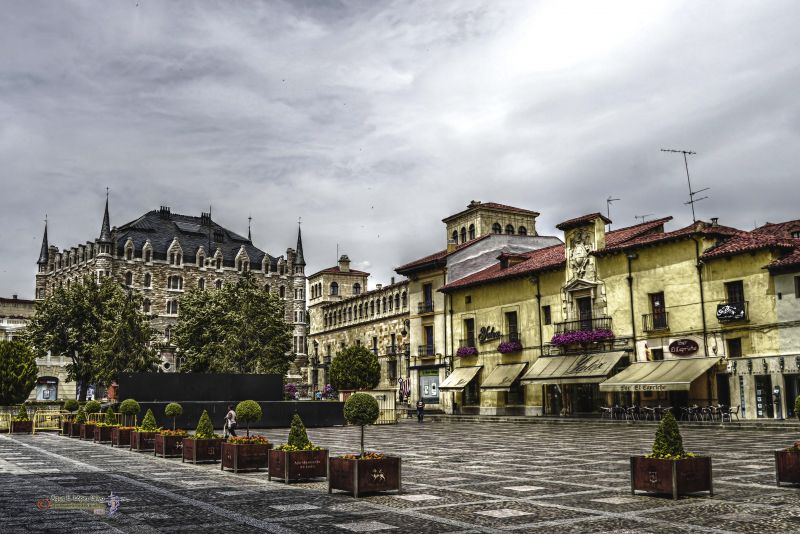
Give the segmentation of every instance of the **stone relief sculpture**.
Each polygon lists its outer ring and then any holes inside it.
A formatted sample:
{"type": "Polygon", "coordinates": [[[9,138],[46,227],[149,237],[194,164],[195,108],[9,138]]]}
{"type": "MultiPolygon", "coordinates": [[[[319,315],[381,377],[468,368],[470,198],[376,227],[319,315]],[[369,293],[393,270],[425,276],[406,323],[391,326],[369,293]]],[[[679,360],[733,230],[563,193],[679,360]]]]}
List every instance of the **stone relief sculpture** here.
{"type": "Polygon", "coordinates": [[[592,247],[591,236],[585,229],[579,229],[575,234],[570,243],[570,265],[573,279],[586,279],[594,276],[594,269],[591,256],[592,247]]]}

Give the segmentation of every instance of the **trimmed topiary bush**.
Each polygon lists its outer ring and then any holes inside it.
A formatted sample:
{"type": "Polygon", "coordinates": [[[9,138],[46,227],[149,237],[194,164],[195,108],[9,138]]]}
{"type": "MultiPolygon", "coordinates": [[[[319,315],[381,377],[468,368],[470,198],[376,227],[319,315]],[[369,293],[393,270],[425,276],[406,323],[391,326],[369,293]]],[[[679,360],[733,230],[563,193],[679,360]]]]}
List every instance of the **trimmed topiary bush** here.
{"type": "Polygon", "coordinates": [[[141,410],[139,403],[133,399],[126,399],[120,404],[119,411],[123,415],[125,419],[124,424],[128,424],[128,416],[134,416],[134,420],[133,424],[135,425],[135,417],[141,410]]]}
{"type": "Polygon", "coordinates": [[[363,346],[352,346],[344,349],[334,357],[330,370],[331,382],[337,390],[366,390],[373,389],[380,382],[380,365],[375,354],[363,346]]]}
{"type": "Polygon", "coordinates": [[[149,432],[153,432],[158,430],[158,426],[153,413],[151,409],[148,409],[143,419],[140,427],[139,427],[141,431],[149,432]]]}
{"type": "Polygon", "coordinates": [[[83,407],[80,407],[76,415],[74,422],[76,424],[86,424],[87,421],[86,414],[83,407]]]}
{"type": "Polygon", "coordinates": [[[198,422],[194,437],[196,439],[212,439],[216,437],[214,433],[214,429],[207,411],[204,410],[198,422]]]}
{"type": "Polygon", "coordinates": [[[101,403],[95,400],[91,400],[86,403],[84,407],[84,411],[88,414],[100,413],[101,409],[101,403]]]}
{"type": "Polygon", "coordinates": [[[799,420],[800,418],[800,396],[799,396],[795,399],[794,406],[794,411],[795,415],[799,420]]]}
{"type": "Polygon", "coordinates": [[[237,420],[244,422],[246,425],[246,429],[247,437],[249,437],[249,424],[260,420],[263,414],[262,409],[258,403],[252,400],[246,400],[239,403],[236,407],[236,414],[237,420]]]}
{"type": "Polygon", "coordinates": [[[29,421],[30,419],[25,406],[24,404],[21,404],[17,414],[14,418],[14,421],[19,422],[29,421]]]}
{"type": "Polygon", "coordinates": [[[166,416],[172,418],[173,426],[172,424],[172,429],[175,430],[176,422],[176,417],[180,416],[183,412],[183,408],[180,404],[172,402],[168,404],[165,408],[165,412],[164,412],[166,416]]]}
{"type": "Polygon", "coordinates": [[[694,455],[685,451],[683,447],[682,439],[677,422],[671,412],[667,411],[663,417],[657,430],[652,452],[648,457],[660,459],[671,459],[673,460],[693,457],[694,455]]]}
{"type": "Polygon", "coordinates": [[[306,429],[298,413],[295,413],[292,420],[290,431],[287,442],[289,446],[297,448],[299,450],[305,450],[311,447],[312,445],[308,438],[306,429]]]}
{"type": "Polygon", "coordinates": [[[355,393],[348,398],[344,406],[344,416],[349,424],[357,425],[361,427],[361,456],[364,456],[364,426],[373,424],[378,419],[380,412],[377,400],[372,396],[365,393],[355,393]]]}
{"type": "Polygon", "coordinates": [[[75,412],[80,406],[79,402],[75,399],[69,399],[65,401],[63,405],[63,409],[69,412],[75,412]]]}

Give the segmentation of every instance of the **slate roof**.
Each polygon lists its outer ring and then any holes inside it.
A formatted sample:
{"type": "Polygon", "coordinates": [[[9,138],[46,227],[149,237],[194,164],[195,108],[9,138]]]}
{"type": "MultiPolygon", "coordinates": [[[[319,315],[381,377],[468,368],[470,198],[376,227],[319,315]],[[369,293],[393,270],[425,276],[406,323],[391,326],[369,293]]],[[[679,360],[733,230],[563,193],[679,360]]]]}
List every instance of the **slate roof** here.
{"type": "Polygon", "coordinates": [[[471,211],[483,208],[510,212],[519,214],[530,215],[535,217],[539,215],[539,213],[535,211],[515,207],[503,204],[492,202],[479,202],[473,201],[468,205],[466,209],[442,219],[443,223],[453,219],[471,211]]]}
{"type": "Polygon", "coordinates": [[[153,248],[154,259],[166,259],[167,251],[175,237],[180,243],[185,261],[192,261],[200,247],[204,248],[208,258],[212,257],[218,248],[222,253],[224,266],[235,266],[235,258],[243,245],[249,257],[252,269],[260,269],[265,256],[269,258],[270,265],[277,264],[277,259],[256,247],[246,238],[221,226],[212,220],[209,225],[204,225],[201,217],[183,215],[157,210],[152,210],[135,220],[114,229],[113,238],[118,256],[124,254],[124,247],[130,237],[133,242],[136,257],[141,257],[143,245],[149,240],[153,248]]]}
{"type": "Polygon", "coordinates": [[[493,234],[487,234],[478,238],[456,246],[454,250],[450,252],[446,249],[437,252],[413,261],[396,268],[394,270],[400,274],[403,274],[417,270],[421,268],[427,268],[441,266],[445,266],[447,257],[456,252],[488,238],[493,234]]]}
{"type": "Polygon", "coordinates": [[[45,265],[48,263],[49,257],[48,236],[47,231],[47,222],[45,222],[45,225],[42,244],[39,258],[37,262],[38,265],[45,265]]]}
{"type": "Polygon", "coordinates": [[[610,224],[612,221],[598,212],[594,213],[585,215],[575,218],[564,221],[556,225],[556,228],[562,230],[566,230],[580,225],[598,218],[602,219],[606,224],[610,224]]]}

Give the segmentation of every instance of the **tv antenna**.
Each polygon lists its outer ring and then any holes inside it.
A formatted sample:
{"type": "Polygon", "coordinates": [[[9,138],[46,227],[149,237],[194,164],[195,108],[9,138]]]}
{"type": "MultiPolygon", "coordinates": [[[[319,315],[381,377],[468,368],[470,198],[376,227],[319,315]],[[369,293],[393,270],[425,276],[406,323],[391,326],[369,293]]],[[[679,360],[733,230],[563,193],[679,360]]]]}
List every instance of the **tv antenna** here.
{"type": "Polygon", "coordinates": [[[668,149],[663,149],[662,147],[661,151],[664,152],[679,153],[683,155],[685,166],[689,191],[689,200],[683,204],[690,205],[692,212],[693,222],[696,222],[696,217],[694,207],[695,203],[708,198],[708,196],[704,196],[700,198],[695,198],[695,195],[710,189],[710,187],[708,187],[695,191],[692,188],[688,166],[687,155],[696,155],[696,152],[686,150],[668,149]]]}
{"type": "Polygon", "coordinates": [[[652,213],[648,214],[638,215],[634,215],[635,218],[638,222],[641,218],[641,220],[642,225],[645,221],[646,223],[646,218],[655,215],[652,213]]]}
{"type": "MultiPolygon", "coordinates": [[[[611,204],[615,201],[622,200],[619,198],[613,198],[610,196],[606,199],[607,207],[607,217],[610,222],[610,208],[611,204]]],[[[609,231],[611,228],[611,224],[609,221],[608,227],[609,231]]]]}

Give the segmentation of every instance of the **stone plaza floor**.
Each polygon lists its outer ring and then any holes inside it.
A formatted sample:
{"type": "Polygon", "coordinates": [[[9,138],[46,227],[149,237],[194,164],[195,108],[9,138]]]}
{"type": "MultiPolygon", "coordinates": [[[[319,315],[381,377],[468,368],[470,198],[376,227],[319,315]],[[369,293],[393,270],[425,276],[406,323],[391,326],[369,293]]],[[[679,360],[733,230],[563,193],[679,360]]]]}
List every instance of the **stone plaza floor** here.
{"type": "MultiPolygon", "coordinates": [[[[0,530],[3,534],[37,532],[132,532],[251,533],[260,531],[282,533],[388,532],[419,533],[575,532],[654,533],[677,532],[800,532],[800,487],[775,487],[773,451],[800,438],[799,432],[689,428],[682,430],[687,450],[713,456],[715,495],[673,499],[630,494],[629,455],[649,452],[656,426],[649,424],[550,424],[403,422],[397,425],[369,427],[366,432],[367,449],[397,454],[403,457],[403,492],[355,499],[342,493],[328,494],[325,482],[286,485],[268,481],[264,472],[234,474],[220,471],[219,464],[194,465],[55,435],[0,435],[0,530]],[[38,510],[36,501],[53,496],[105,497],[112,493],[120,498],[119,510],[111,516],[71,510],[38,510]]],[[[337,454],[356,451],[359,443],[357,427],[309,429],[309,438],[337,454]]],[[[286,439],[288,430],[258,431],[277,443],[286,439]]]]}

